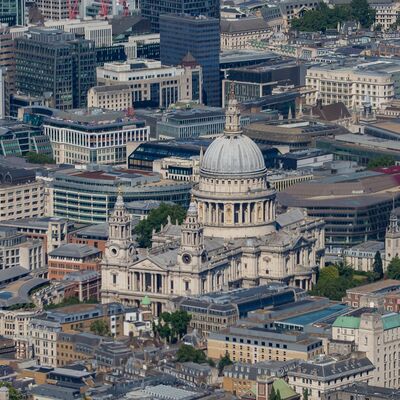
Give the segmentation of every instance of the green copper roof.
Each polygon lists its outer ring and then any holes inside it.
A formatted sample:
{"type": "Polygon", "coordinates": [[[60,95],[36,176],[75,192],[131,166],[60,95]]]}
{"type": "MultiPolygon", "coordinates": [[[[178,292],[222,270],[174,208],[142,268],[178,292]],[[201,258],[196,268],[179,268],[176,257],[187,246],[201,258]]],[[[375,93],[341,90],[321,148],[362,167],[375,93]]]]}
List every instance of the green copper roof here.
{"type": "Polygon", "coordinates": [[[359,317],[345,316],[339,316],[335,321],[333,324],[333,327],[347,328],[352,329],[358,329],[360,325],[360,319],[359,317]]]}
{"type": "Polygon", "coordinates": [[[385,331],[386,330],[387,330],[396,328],[400,326],[400,314],[394,313],[393,314],[389,314],[382,316],[383,327],[385,331]]]}
{"type": "Polygon", "coordinates": [[[280,395],[282,400],[289,400],[296,396],[297,399],[298,394],[293,390],[291,388],[283,379],[278,379],[273,382],[273,386],[276,392],[279,390],[280,395]]]}
{"type": "Polygon", "coordinates": [[[145,306],[149,306],[151,304],[151,300],[150,299],[147,295],[142,299],[141,304],[145,306]]]}

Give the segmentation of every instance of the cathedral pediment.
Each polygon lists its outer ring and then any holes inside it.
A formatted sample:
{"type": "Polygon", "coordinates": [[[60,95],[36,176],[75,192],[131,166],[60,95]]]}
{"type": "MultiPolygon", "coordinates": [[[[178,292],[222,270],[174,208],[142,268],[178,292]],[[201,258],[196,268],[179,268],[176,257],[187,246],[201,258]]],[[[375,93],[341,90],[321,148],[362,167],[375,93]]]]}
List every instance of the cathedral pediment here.
{"type": "Polygon", "coordinates": [[[310,242],[305,238],[302,236],[300,236],[295,239],[293,243],[293,249],[299,248],[304,246],[309,245],[310,242]]]}

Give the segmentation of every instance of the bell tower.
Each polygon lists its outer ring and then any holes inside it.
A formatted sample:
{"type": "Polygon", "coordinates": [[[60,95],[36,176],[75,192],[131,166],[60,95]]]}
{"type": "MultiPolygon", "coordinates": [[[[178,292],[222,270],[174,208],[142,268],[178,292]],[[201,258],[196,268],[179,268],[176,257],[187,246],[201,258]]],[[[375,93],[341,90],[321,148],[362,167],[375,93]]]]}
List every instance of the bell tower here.
{"type": "Polygon", "coordinates": [[[126,264],[137,259],[136,251],[133,244],[132,235],[132,219],[127,210],[121,193],[119,193],[113,211],[109,217],[108,222],[108,229],[109,233],[108,240],[106,244],[105,255],[105,261],[114,264],[126,264]]]}
{"type": "Polygon", "coordinates": [[[190,266],[193,269],[199,268],[203,262],[207,262],[207,255],[205,250],[203,226],[199,223],[198,216],[197,205],[194,200],[192,200],[189,207],[185,221],[182,225],[181,234],[181,244],[178,256],[178,264],[186,267],[190,266]]]}

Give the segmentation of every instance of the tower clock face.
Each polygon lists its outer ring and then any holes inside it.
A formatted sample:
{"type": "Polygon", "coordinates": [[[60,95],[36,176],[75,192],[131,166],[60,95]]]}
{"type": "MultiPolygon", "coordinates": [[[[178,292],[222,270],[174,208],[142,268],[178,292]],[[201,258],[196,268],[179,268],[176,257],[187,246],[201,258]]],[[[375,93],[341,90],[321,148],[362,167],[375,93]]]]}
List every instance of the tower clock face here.
{"type": "Polygon", "coordinates": [[[186,264],[190,264],[191,260],[192,260],[192,258],[190,254],[189,254],[186,253],[182,255],[182,261],[186,264]]]}
{"type": "Polygon", "coordinates": [[[110,249],[111,255],[115,256],[116,257],[117,257],[119,252],[119,248],[115,246],[111,246],[110,249]]]}

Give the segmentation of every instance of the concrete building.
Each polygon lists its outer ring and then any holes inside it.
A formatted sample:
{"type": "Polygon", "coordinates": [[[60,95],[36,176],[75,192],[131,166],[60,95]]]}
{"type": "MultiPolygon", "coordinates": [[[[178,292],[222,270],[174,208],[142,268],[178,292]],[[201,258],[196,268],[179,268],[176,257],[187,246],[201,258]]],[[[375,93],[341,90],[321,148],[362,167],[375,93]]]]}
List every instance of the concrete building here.
{"type": "MultiPolygon", "coordinates": [[[[189,55],[185,54],[180,59],[168,64],[153,60],[133,60],[123,63],[106,63],[102,66],[97,68],[97,84],[103,86],[118,85],[125,84],[131,89],[132,103],[128,106],[143,107],[167,108],[172,104],[182,101],[191,101],[202,102],[202,69],[194,59],[189,55]]],[[[112,93],[104,92],[90,100],[92,105],[101,100],[112,101],[112,93]]],[[[95,96],[97,92],[93,92],[89,95],[95,96]]]]}
{"type": "Polygon", "coordinates": [[[303,333],[285,333],[265,328],[255,327],[243,327],[237,326],[218,333],[210,333],[207,339],[207,353],[208,357],[217,360],[228,354],[230,358],[233,362],[243,362],[251,364],[269,360],[284,361],[296,359],[305,360],[309,360],[323,353],[323,349],[322,340],[315,338],[303,333]]]}
{"type": "Polygon", "coordinates": [[[26,8],[25,2],[22,0],[3,0],[0,4],[0,23],[8,24],[8,26],[23,25],[25,24],[25,20],[26,8]]]}
{"type": "Polygon", "coordinates": [[[296,367],[288,371],[288,383],[298,394],[303,395],[304,391],[308,391],[308,398],[311,400],[320,400],[327,392],[341,389],[357,382],[368,384],[372,379],[373,372],[375,368],[373,364],[367,357],[340,359],[336,359],[329,357],[321,357],[316,359],[301,363],[296,367]]]}
{"type": "Polygon", "coordinates": [[[45,190],[43,182],[36,180],[35,172],[31,170],[12,168],[0,167],[0,221],[5,221],[14,219],[33,218],[42,217],[44,214],[44,192],[45,190]]]}
{"type": "Polygon", "coordinates": [[[37,6],[43,16],[45,20],[65,20],[69,18],[69,4],[68,0],[37,0],[36,3],[37,6]]]}
{"type": "Polygon", "coordinates": [[[8,25],[0,23],[0,87],[1,85],[0,94],[1,99],[0,102],[0,118],[10,115],[10,97],[15,91],[15,56],[14,45],[10,29],[8,25]]]}
{"type": "Polygon", "coordinates": [[[128,60],[129,59],[147,59],[160,60],[160,36],[157,32],[152,34],[134,35],[128,37],[128,42],[123,43],[128,60]]]}
{"type": "Polygon", "coordinates": [[[69,273],[64,276],[64,281],[74,283],[74,297],[78,298],[80,302],[91,301],[94,299],[98,301],[100,300],[101,280],[101,274],[96,271],[85,270],[81,271],[77,271],[69,273]]]}
{"type": "Polygon", "coordinates": [[[397,20],[398,16],[400,13],[400,5],[396,2],[391,0],[381,1],[377,0],[373,0],[369,2],[371,7],[375,10],[375,26],[381,26],[382,31],[386,31],[390,30],[397,20]]]}
{"type": "Polygon", "coordinates": [[[272,32],[267,22],[264,18],[256,17],[246,17],[248,18],[232,19],[221,19],[221,50],[249,49],[253,47],[252,42],[269,38],[272,32]]]}
{"type": "Polygon", "coordinates": [[[382,259],[385,259],[385,246],[384,242],[372,241],[367,241],[360,244],[349,248],[344,250],[343,253],[345,263],[350,266],[355,270],[367,272],[372,272],[374,268],[374,262],[376,253],[380,252],[382,259]]]}
{"type": "Polygon", "coordinates": [[[54,215],[82,223],[93,223],[97,224],[106,222],[113,208],[122,187],[124,196],[127,202],[133,201],[156,200],[165,202],[172,201],[183,206],[187,206],[190,199],[190,190],[193,185],[189,182],[180,182],[162,179],[158,174],[152,172],[105,167],[101,169],[93,169],[79,170],[73,169],[56,172],[54,176],[53,186],[54,196],[54,215]]]}
{"type": "Polygon", "coordinates": [[[123,164],[127,161],[126,146],[128,142],[143,142],[149,140],[149,129],[143,121],[134,120],[121,111],[108,111],[97,109],[90,110],[54,111],[52,116],[46,119],[43,125],[44,134],[50,138],[53,150],[53,157],[57,164],[123,164]]]}
{"type": "Polygon", "coordinates": [[[107,20],[93,19],[94,20],[88,19],[83,20],[75,19],[71,19],[53,20],[56,18],[52,18],[45,21],[44,26],[48,28],[59,29],[82,37],[95,43],[95,47],[106,47],[112,45],[112,26],[107,20]]]}
{"type": "Polygon", "coordinates": [[[316,89],[323,105],[328,105],[333,103],[342,102],[349,109],[357,108],[358,110],[362,109],[364,103],[368,98],[374,110],[381,108],[383,104],[391,101],[395,95],[395,80],[392,73],[385,69],[385,63],[380,70],[377,66],[365,64],[354,67],[342,67],[337,65],[321,66],[315,66],[308,69],[306,75],[306,86],[316,89]]]}
{"type": "Polygon", "coordinates": [[[385,388],[369,385],[365,383],[354,383],[351,385],[331,392],[327,392],[322,398],[322,400],[350,400],[354,399],[361,400],[394,400],[400,397],[400,389],[395,389],[385,388]]]}
{"type": "Polygon", "coordinates": [[[88,89],[95,85],[96,52],[94,46],[94,42],[83,39],[77,39],[75,35],[58,29],[46,28],[31,28],[26,36],[15,38],[16,64],[16,90],[26,95],[35,96],[45,96],[52,107],[65,110],[82,107],[86,107],[88,89]],[[62,75],[62,80],[55,78],[62,75]]]}
{"type": "Polygon", "coordinates": [[[48,278],[54,280],[63,280],[67,274],[79,271],[93,271],[98,272],[100,271],[101,251],[83,244],[73,244],[69,243],[59,247],[48,254],[48,278]]]}
{"type": "Polygon", "coordinates": [[[129,84],[121,84],[117,85],[101,86],[96,86],[89,89],[88,94],[88,108],[97,108],[106,110],[121,111],[127,110],[133,106],[133,91],[129,84]]]}
{"type": "Polygon", "coordinates": [[[45,250],[42,241],[38,239],[28,239],[15,228],[0,226],[0,270],[20,266],[30,271],[40,269],[45,266],[45,250]]]}
{"type": "Polygon", "coordinates": [[[219,65],[220,43],[220,33],[219,20],[216,18],[210,18],[202,16],[196,17],[180,14],[173,15],[169,14],[160,16],[160,58],[162,63],[166,65],[178,65],[184,57],[190,54],[202,68],[202,76],[203,84],[202,89],[201,102],[209,106],[218,107],[221,105],[221,90],[219,65]]]}
{"type": "Polygon", "coordinates": [[[375,367],[370,383],[376,386],[392,388],[398,388],[400,380],[400,376],[398,366],[398,352],[393,350],[399,347],[400,314],[394,313],[385,314],[373,313],[365,313],[358,317],[354,316],[343,316],[337,318],[332,327],[332,339],[355,343],[357,351],[363,351],[375,367]]]}
{"type": "Polygon", "coordinates": [[[159,173],[164,179],[168,179],[180,181],[197,182],[199,181],[200,161],[199,157],[194,156],[189,159],[174,157],[169,157],[153,161],[153,171],[159,173]]]}

